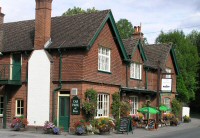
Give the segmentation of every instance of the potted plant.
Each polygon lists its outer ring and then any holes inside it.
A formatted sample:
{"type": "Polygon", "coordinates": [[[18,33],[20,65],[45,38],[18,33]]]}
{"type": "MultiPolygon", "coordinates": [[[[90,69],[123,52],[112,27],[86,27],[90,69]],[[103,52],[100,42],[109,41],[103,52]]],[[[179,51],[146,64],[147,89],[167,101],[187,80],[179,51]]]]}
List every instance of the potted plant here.
{"type": "Polygon", "coordinates": [[[75,134],[80,135],[87,133],[86,132],[86,128],[85,121],[84,120],[80,120],[74,123],[76,124],[74,124],[75,130],[75,134]]]}
{"type": "Polygon", "coordinates": [[[191,120],[191,118],[190,117],[185,115],[183,118],[183,122],[185,123],[189,123],[191,120]]]}
{"type": "Polygon", "coordinates": [[[26,127],[28,123],[27,118],[25,118],[22,116],[20,117],[14,118],[11,124],[10,125],[10,126],[13,130],[18,131],[25,128],[26,127]]]}
{"type": "Polygon", "coordinates": [[[52,122],[46,121],[45,122],[43,128],[45,134],[53,134],[57,135],[61,133],[60,132],[59,128],[55,126],[52,122]]]}
{"type": "Polygon", "coordinates": [[[112,119],[108,118],[99,118],[94,120],[96,120],[95,123],[96,121],[95,126],[99,131],[99,134],[109,134],[111,129],[112,129],[116,126],[115,125],[112,119]]]}

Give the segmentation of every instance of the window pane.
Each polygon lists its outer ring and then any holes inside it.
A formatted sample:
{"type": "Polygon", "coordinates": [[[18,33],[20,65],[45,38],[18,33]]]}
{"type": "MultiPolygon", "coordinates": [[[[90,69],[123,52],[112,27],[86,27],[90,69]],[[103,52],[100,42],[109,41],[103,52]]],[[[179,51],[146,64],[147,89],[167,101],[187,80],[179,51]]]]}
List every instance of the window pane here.
{"type": "Polygon", "coordinates": [[[21,115],[25,114],[24,113],[24,108],[21,108],[21,115]]]}
{"type": "Polygon", "coordinates": [[[110,71],[110,49],[104,48],[99,48],[98,61],[98,69],[104,71],[110,71]]]}
{"type": "Polygon", "coordinates": [[[64,116],[65,114],[65,99],[64,98],[60,98],[61,102],[60,100],[61,104],[61,109],[60,107],[61,112],[60,110],[61,114],[59,115],[64,116]]]}
{"type": "Polygon", "coordinates": [[[20,108],[17,108],[17,115],[20,115],[20,108]]]}

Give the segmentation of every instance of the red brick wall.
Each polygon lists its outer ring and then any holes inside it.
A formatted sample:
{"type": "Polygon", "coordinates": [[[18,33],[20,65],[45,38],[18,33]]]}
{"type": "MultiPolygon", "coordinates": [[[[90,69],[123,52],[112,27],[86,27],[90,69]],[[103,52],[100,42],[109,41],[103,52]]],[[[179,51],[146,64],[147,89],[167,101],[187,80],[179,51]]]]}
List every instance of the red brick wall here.
{"type": "Polygon", "coordinates": [[[174,74],[171,75],[172,79],[172,92],[176,93],[176,74],[172,59],[172,56],[169,54],[166,64],[166,67],[171,69],[171,72],[174,74]]]}
{"type": "MultiPolygon", "coordinates": [[[[7,112],[7,116],[8,124],[15,116],[15,109],[16,105],[15,100],[20,99],[24,100],[24,114],[25,118],[27,114],[26,112],[27,112],[26,108],[27,110],[26,104],[27,106],[27,87],[26,83],[27,73],[27,67],[28,57],[24,54],[22,54],[22,62],[21,75],[22,85],[20,86],[1,86],[0,89],[0,95],[4,95],[5,90],[7,91],[8,97],[7,112]]],[[[0,58],[0,63],[3,64],[10,64],[11,58],[12,56],[9,54],[5,54],[1,57],[0,58]]]]}
{"type": "Polygon", "coordinates": [[[121,55],[120,52],[119,46],[116,43],[113,37],[112,31],[108,23],[106,23],[103,29],[96,40],[94,44],[86,55],[85,55],[83,63],[83,79],[89,81],[103,83],[108,84],[112,84],[125,86],[126,80],[126,72],[124,72],[126,67],[122,60],[123,60],[121,55]],[[98,71],[98,50],[99,46],[102,46],[110,49],[111,51],[111,74],[103,73],[98,71]]]}
{"type": "Polygon", "coordinates": [[[145,78],[146,80],[145,76],[145,73],[143,61],[138,48],[137,48],[133,55],[132,60],[134,62],[143,64],[142,65],[142,80],[132,79],[130,77],[130,66],[128,69],[128,84],[129,82],[128,86],[131,88],[136,88],[145,89],[145,78]]]}

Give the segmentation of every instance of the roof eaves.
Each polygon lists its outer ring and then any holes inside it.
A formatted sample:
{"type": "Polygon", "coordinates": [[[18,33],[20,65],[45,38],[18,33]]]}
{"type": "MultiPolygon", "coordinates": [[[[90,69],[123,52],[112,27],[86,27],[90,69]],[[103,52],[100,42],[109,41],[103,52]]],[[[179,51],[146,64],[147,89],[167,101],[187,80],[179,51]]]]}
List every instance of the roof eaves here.
{"type": "Polygon", "coordinates": [[[180,73],[180,69],[179,69],[176,57],[175,53],[174,48],[171,48],[170,52],[172,56],[174,65],[175,65],[175,69],[178,76],[180,73]]]}
{"type": "Polygon", "coordinates": [[[92,46],[102,30],[108,20],[109,19],[113,28],[115,34],[121,50],[124,58],[124,61],[130,61],[128,60],[128,56],[127,54],[124,46],[121,39],[115,23],[113,16],[110,10],[109,12],[102,23],[101,24],[100,26],[97,30],[95,34],[89,43],[88,48],[87,46],[88,51],[92,46]]]}

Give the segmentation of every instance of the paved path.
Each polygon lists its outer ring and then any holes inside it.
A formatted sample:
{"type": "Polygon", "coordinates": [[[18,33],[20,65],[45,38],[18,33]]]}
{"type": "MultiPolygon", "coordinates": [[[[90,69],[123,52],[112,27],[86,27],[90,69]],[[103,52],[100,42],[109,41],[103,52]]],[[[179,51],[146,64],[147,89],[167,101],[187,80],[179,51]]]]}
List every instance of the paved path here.
{"type": "MultiPolygon", "coordinates": [[[[157,137],[167,134],[165,133],[172,133],[176,131],[181,133],[181,131],[188,129],[200,127],[200,119],[198,119],[192,118],[192,122],[190,123],[181,123],[179,126],[175,127],[170,126],[159,128],[158,130],[150,131],[144,129],[138,128],[134,130],[133,134],[129,132],[128,136],[126,133],[122,134],[118,134],[112,133],[109,135],[91,135],[81,136],[81,138],[87,137],[92,138],[120,138],[124,137],[129,138],[145,138],[152,137],[150,138],[157,137]]],[[[62,133],[61,135],[57,135],[41,134],[41,132],[31,131],[26,131],[22,132],[10,131],[9,129],[3,130],[5,129],[0,129],[0,138],[38,138],[74,138],[78,136],[74,135],[71,135],[67,133],[62,133]]]]}

